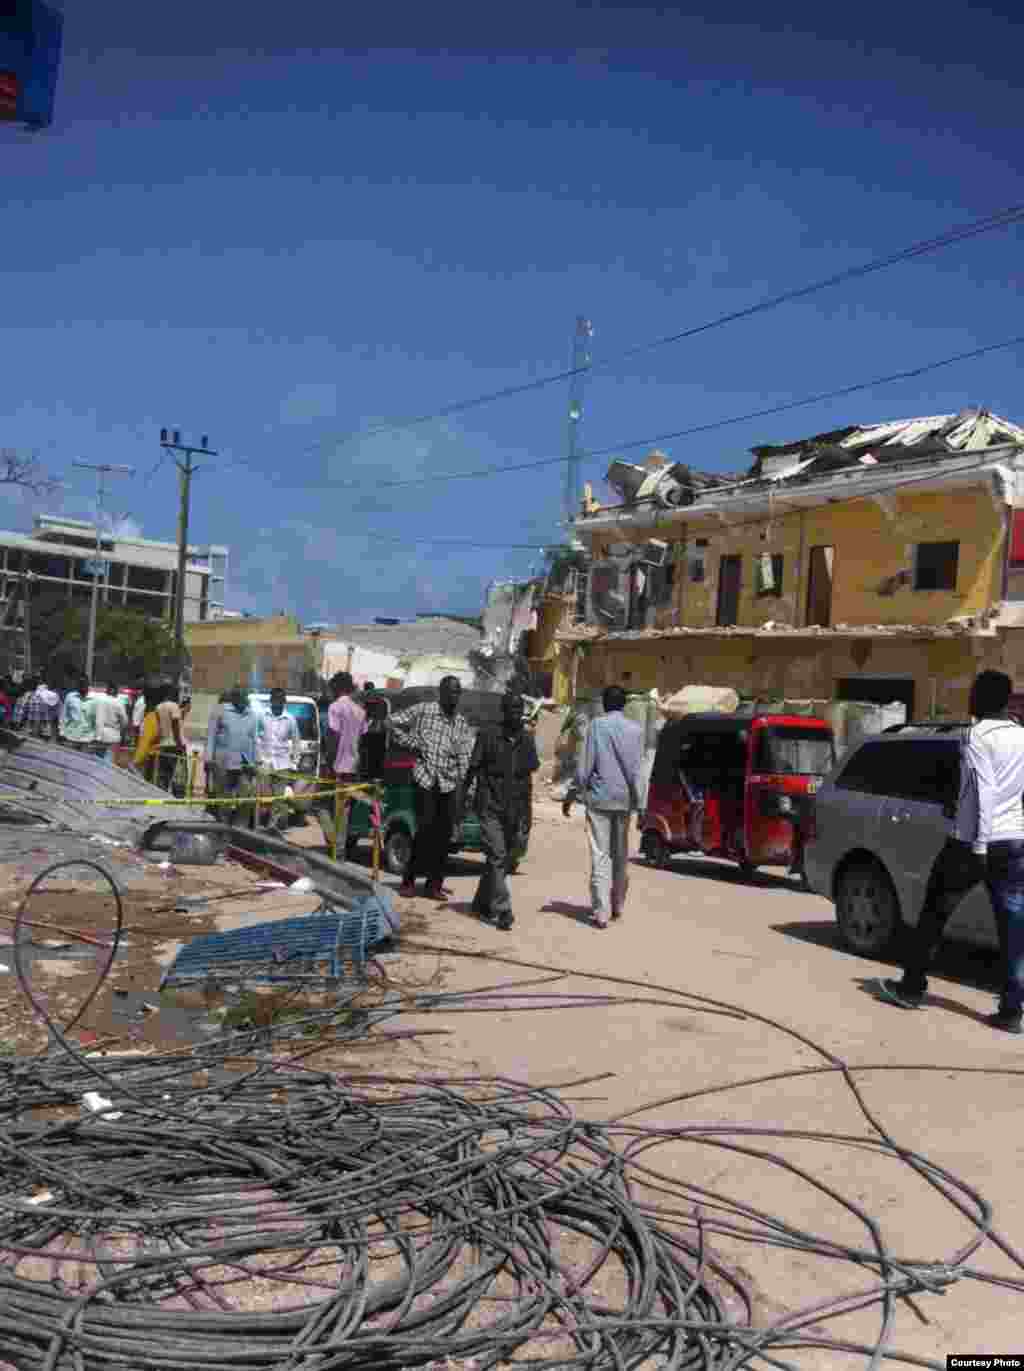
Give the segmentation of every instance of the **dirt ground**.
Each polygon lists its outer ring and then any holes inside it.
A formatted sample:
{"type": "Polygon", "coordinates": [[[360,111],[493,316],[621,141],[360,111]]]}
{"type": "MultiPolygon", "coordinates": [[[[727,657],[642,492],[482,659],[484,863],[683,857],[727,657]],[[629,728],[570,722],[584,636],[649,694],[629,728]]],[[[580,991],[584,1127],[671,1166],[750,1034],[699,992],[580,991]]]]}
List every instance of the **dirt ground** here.
{"type": "MultiPolygon", "coordinates": [[[[827,1065],[813,1043],[854,1067],[866,1103],[893,1138],[975,1186],[995,1207],[994,1228],[1011,1244],[1024,1246],[1019,1110],[1024,1100],[1022,1041],[992,1032],[979,1018],[992,1004],[992,959],[956,947],[944,953],[928,1010],[910,1014],[877,1002],[869,983],[890,968],[851,956],[836,943],[831,905],[768,873],[749,885],[727,864],[680,859],[666,872],[634,863],[626,918],[600,933],[587,920],[587,849],[580,815],[564,820],[555,804],[540,798],[529,856],[512,883],[516,924],[509,934],[482,925],[469,911],[480,859],[458,860],[447,881],[454,893],[443,908],[419,899],[405,904],[401,954],[383,959],[386,972],[409,982],[455,990],[531,978],[552,967],[565,977],[536,990],[621,994],[623,1003],[575,1008],[517,1007],[517,1002],[475,1013],[436,1012],[402,1020],[402,1027],[444,1028],[446,1036],[325,1052],[318,1065],[495,1074],[546,1086],[601,1075],[601,1080],[565,1090],[580,1115],[597,1119],[634,1111],[643,1124],[721,1126],[723,1142],[748,1127],[875,1137],[839,1073],[813,1074],[679,1100],[684,1095],[789,1070],[827,1065]],[[711,998],[778,1022],[809,1040],[804,1042],[759,1020],[712,1013],[670,991],[711,998]],[[610,986],[608,976],[636,982],[610,986]]],[[[131,877],[125,902],[126,948],[76,1033],[94,1051],[130,1042],[137,1050],[179,1048],[211,1008],[198,992],[172,998],[155,994],[161,971],[191,934],[309,911],[316,901],[270,887],[240,868],[162,870],[119,852],[111,855],[131,877]]],[[[944,1259],[970,1237],[973,1226],[904,1165],[863,1148],[803,1138],[761,1139],[763,1149],[806,1167],[875,1217],[892,1248],[912,1262],[944,1259]]],[[[675,1176],[740,1198],[816,1233],[863,1247],[864,1231],[848,1212],[778,1166],[703,1142],[672,1141],[657,1151],[656,1166],[675,1176]]],[[[918,1357],[1004,1352],[1024,1345],[1024,1299],[997,1286],[962,1279],[939,1293],[896,1302],[891,1345],[918,1357]]],[[[821,1259],[722,1239],[714,1251],[755,1289],[764,1322],[856,1286],[848,1265],[837,1263],[832,1277],[821,1259]]],[[[36,929],[57,946],[39,951],[29,978],[57,1017],[70,1015],[98,977],[95,949],[69,959],[66,933],[36,929]]],[[[30,917],[103,940],[113,918],[110,898],[74,883],[35,900],[30,917]]],[[[9,1051],[38,1050],[44,1042],[9,975],[0,975],[0,1039],[9,1051]]],[[[877,1308],[828,1322],[827,1333],[873,1344],[881,1319],[877,1308]]],[[[0,871],[0,942],[31,864],[17,873],[0,871]]],[[[997,1276],[1023,1274],[990,1241],[969,1262],[997,1276]]],[[[839,1366],[837,1353],[786,1353],[812,1369],[839,1366]]],[[[320,834],[312,826],[291,836],[315,846],[320,834]]]]}

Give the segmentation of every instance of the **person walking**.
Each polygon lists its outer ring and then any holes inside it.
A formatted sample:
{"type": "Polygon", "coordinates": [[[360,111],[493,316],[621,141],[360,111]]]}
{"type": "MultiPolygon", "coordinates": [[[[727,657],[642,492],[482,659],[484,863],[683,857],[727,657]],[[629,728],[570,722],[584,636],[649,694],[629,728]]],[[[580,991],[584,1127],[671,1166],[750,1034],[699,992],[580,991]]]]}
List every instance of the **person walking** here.
{"type": "Polygon", "coordinates": [[[274,796],[269,812],[262,812],[261,821],[264,827],[271,826],[280,832],[286,827],[289,810],[286,794],[290,779],[289,774],[297,768],[300,738],[296,719],[286,711],[286,692],[280,688],[273,688],[270,694],[270,712],[259,717],[257,732],[257,746],[260,771],[259,780],[259,794],[274,796]]]}
{"type": "Polygon", "coordinates": [[[78,750],[91,750],[96,741],[95,702],[89,698],[89,680],[82,676],[65,696],[60,714],[60,734],[63,741],[78,750]]]}
{"type": "Polygon", "coordinates": [[[582,799],[586,807],[586,819],[591,858],[591,908],[595,927],[606,930],[609,920],[622,917],[628,888],[628,836],[630,815],[639,808],[644,750],[644,731],[641,725],[624,717],[626,693],[619,685],[605,688],[602,699],[604,714],[594,718],[587,729],[574,783],[562,806],[567,816],[575,799],[582,799]]]}
{"type": "Polygon", "coordinates": [[[389,719],[390,732],[400,746],[412,752],[416,760],[413,772],[416,827],[410,858],[399,892],[406,899],[416,895],[415,879],[420,873],[426,877],[425,895],[442,903],[450,892],[443,885],[443,875],[459,810],[462,788],[468,771],[476,739],[475,730],[457,713],[463,685],[456,676],[447,676],[440,681],[438,701],[415,705],[389,719]]]}
{"type": "Polygon", "coordinates": [[[110,685],[104,694],[91,701],[94,713],[96,744],[96,755],[110,765],[114,765],[114,749],[124,741],[129,726],[127,713],[116,686],[110,685]]]}
{"type": "Polygon", "coordinates": [[[910,933],[902,978],[877,982],[882,998],[903,1008],[921,1009],[927,992],[929,966],[948,921],[965,896],[981,882],[987,887],[997,927],[1001,957],[1002,988],[997,1010],[985,1019],[992,1028],[1016,1034],[1024,1032],[1024,755],[1024,730],[1007,712],[1013,684],[1006,674],[988,669],[980,673],[972,686],[970,711],[974,721],[962,743],[959,794],[951,832],[932,867],[918,924],[910,933]]]}
{"type": "Polygon", "coordinates": [[[520,694],[508,693],[502,699],[502,722],[500,726],[481,730],[477,736],[465,783],[467,796],[476,786],[475,805],[480,825],[481,844],[485,858],[485,865],[472,906],[475,913],[504,931],[512,928],[514,922],[507,878],[512,869],[530,797],[531,777],[540,765],[533,736],[524,728],[524,703],[520,694]]]}
{"type": "MultiPolygon", "coordinates": [[[[251,780],[256,768],[258,718],[250,707],[246,692],[240,686],[229,692],[229,698],[211,717],[208,732],[206,759],[207,793],[209,797],[212,782],[213,795],[209,798],[242,800],[251,794],[251,780]]],[[[215,806],[223,822],[233,824],[237,821],[242,804],[215,806]]]]}

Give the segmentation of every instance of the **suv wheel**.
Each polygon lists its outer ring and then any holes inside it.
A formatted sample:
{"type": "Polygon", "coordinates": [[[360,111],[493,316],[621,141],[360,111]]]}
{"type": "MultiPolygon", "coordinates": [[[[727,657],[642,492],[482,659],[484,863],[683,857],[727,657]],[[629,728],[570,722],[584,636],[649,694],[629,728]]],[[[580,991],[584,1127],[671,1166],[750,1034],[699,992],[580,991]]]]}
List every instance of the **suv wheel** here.
{"type": "Polygon", "coordinates": [[[901,925],[901,917],[897,895],[887,874],[877,862],[854,861],[841,872],[836,885],[836,917],[841,939],[849,949],[863,955],[878,955],[892,948],[901,925]]]}

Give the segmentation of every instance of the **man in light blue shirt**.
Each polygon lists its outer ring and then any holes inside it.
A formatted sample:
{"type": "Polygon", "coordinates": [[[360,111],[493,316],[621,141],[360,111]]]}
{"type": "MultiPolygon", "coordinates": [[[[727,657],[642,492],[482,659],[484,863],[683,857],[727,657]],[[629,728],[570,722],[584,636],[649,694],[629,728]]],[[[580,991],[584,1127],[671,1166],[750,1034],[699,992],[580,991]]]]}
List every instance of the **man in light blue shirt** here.
{"type": "Polygon", "coordinates": [[[639,809],[644,751],[644,729],[624,716],[626,693],[619,685],[605,688],[602,699],[604,714],[593,719],[587,730],[577,767],[575,783],[562,807],[566,814],[575,798],[583,799],[587,810],[587,825],[591,856],[591,897],[594,926],[605,930],[610,919],[622,917],[628,886],[628,834],[630,814],[639,809]]]}
{"type": "Polygon", "coordinates": [[[89,681],[83,677],[66,695],[61,709],[60,722],[60,734],[64,741],[81,750],[94,744],[96,740],[95,711],[94,702],[89,699],[89,681]]]}

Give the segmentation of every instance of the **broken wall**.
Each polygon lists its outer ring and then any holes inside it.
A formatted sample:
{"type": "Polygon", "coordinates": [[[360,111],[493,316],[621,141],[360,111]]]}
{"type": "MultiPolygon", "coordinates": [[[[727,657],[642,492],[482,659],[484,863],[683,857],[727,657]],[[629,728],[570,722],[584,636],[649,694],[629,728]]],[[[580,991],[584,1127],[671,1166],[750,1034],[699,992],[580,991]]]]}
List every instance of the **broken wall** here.
{"type": "Polygon", "coordinates": [[[613,682],[633,691],[656,689],[662,697],[692,683],[730,687],[747,697],[834,700],[841,681],[863,681],[868,695],[879,680],[912,683],[915,717],[965,718],[971,681],[980,669],[1005,669],[1024,687],[1024,630],[1009,630],[999,637],[969,636],[928,640],[900,636],[846,639],[829,637],[789,639],[734,635],[717,638],[692,637],[590,641],[578,652],[568,643],[560,657],[559,689],[568,697],[571,667],[575,655],[578,691],[597,690],[613,682]]]}
{"type": "MultiPolygon", "coordinates": [[[[660,538],[673,545],[672,585],[665,604],[654,608],[648,626],[713,627],[717,619],[720,558],[737,554],[742,562],[737,624],[754,628],[773,621],[797,627],[805,626],[811,548],[834,547],[831,624],[836,625],[908,624],[938,626],[957,616],[980,614],[1002,598],[1006,515],[988,486],[944,492],[894,492],[877,503],[871,499],[828,504],[797,511],[781,508],[770,521],[764,516],[731,525],[706,515],[639,529],[623,525],[593,532],[592,544],[594,559],[606,556],[609,545],[660,538]],[[954,590],[914,590],[915,545],[924,542],[959,542],[956,585],[954,590]],[[764,557],[782,559],[765,566],[776,573],[767,589],[758,566],[764,557]]],[[[586,519],[579,521],[577,531],[587,537],[586,519]]]]}

